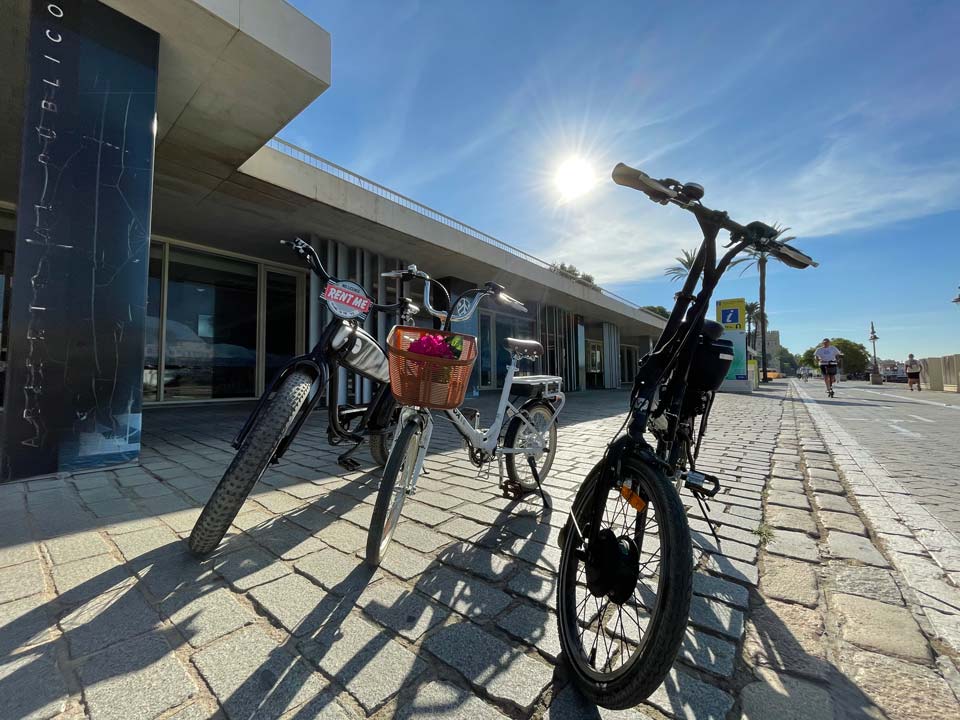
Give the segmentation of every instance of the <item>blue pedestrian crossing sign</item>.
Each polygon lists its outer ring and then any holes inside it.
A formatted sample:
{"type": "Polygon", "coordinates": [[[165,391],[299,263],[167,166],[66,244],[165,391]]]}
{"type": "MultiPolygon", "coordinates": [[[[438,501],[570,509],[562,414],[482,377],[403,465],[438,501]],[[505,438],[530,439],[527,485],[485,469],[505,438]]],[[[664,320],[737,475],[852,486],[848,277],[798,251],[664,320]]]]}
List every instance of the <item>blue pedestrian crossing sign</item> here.
{"type": "Polygon", "coordinates": [[[746,303],[744,298],[738,298],[736,299],[730,299],[718,300],[716,304],[716,320],[722,324],[726,330],[745,330],[746,303]]]}

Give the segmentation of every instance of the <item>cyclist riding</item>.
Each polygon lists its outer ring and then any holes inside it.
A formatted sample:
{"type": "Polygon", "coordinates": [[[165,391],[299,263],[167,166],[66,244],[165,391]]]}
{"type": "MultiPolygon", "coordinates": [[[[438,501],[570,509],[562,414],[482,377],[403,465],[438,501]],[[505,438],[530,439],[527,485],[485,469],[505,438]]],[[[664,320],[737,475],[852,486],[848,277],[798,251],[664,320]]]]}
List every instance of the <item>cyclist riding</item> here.
{"type": "Polygon", "coordinates": [[[833,387],[838,371],[838,361],[841,355],[840,349],[832,345],[829,338],[824,338],[820,347],[817,348],[814,355],[820,365],[826,388],[829,397],[834,397],[834,392],[833,387]]]}

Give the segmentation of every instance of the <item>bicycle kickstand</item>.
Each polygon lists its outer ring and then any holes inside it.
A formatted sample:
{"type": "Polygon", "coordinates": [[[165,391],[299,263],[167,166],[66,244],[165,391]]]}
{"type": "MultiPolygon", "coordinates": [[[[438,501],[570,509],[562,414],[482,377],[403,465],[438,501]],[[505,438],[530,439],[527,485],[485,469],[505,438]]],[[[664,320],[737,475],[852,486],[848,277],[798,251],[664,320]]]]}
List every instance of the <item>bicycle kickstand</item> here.
{"type": "Polygon", "coordinates": [[[535,481],[545,509],[548,510],[552,510],[552,507],[543,489],[534,458],[528,454],[527,459],[530,466],[531,472],[535,481]]]}

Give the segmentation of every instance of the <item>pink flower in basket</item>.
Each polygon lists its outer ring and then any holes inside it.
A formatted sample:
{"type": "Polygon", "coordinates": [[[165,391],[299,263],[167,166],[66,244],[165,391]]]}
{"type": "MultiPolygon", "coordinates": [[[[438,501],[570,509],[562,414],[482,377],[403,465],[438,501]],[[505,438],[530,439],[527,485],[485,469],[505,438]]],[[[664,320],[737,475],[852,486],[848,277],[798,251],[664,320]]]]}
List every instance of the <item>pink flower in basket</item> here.
{"type": "Polygon", "coordinates": [[[427,334],[420,337],[409,345],[408,350],[409,352],[431,357],[435,357],[445,359],[457,359],[457,355],[454,350],[442,335],[435,335],[427,334]]]}

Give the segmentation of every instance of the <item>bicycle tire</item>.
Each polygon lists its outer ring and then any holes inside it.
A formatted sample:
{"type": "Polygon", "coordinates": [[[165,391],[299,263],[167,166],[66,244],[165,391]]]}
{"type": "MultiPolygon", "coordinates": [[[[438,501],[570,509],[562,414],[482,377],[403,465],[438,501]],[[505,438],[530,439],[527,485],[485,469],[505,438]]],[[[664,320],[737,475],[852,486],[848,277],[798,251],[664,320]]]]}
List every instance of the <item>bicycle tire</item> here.
{"type": "Polygon", "coordinates": [[[406,489],[412,480],[411,475],[415,466],[419,447],[418,437],[424,432],[418,418],[410,417],[399,431],[383,471],[366,543],[366,562],[373,567],[378,567],[384,556],[398,524],[406,494],[406,489]],[[401,484],[397,488],[398,478],[401,484]]]}
{"type": "MultiPolygon", "coordinates": [[[[548,440],[549,446],[542,467],[537,467],[541,483],[545,481],[555,457],[557,444],[557,424],[554,415],[554,408],[545,401],[539,400],[526,403],[521,407],[520,411],[530,414],[537,411],[545,412],[547,417],[551,419],[548,440]]],[[[528,490],[535,490],[529,485],[533,480],[527,462],[527,455],[504,454],[506,470],[510,481],[528,490]],[[522,476],[521,469],[531,476],[529,482],[522,476]],[[518,469],[517,462],[519,457],[521,463],[518,469]]],[[[515,415],[509,422],[504,438],[504,448],[515,449],[517,445],[518,437],[525,426],[522,419],[515,415]]]]}
{"type": "Polygon", "coordinates": [[[248,496],[270,462],[277,448],[306,401],[314,379],[305,371],[294,371],[283,382],[269,403],[259,415],[202,511],[193,528],[188,543],[191,553],[204,557],[217,547],[248,496]]]}
{"type": "Polygon", "coordinates": [[[375,464],[380,467],[384,467],[388,461],[392,437],[393,433],[388,430],[381,434],[370,435],[369,440],[369,447],[371,456],[375,464]]]}
{"type": "Polygon", "coordinates": [[[396,431],[396,425],[399,413],[399,407],[392,397],[387,397],[381,410],[377,415],[376,423],[372,430],[380,430],[369,436],[369,448],[372,459],[377,466],[384,467],[388,459],[394,435],[396,431]],[[386,418],[386,425],[382,426],[378,424],[386,418]]]}
{"type": "MultiPolygon", "coordinates": [[[[590,660],[581,642],[583,636],[576,613],[577,570],[583,553],[577,546],[577,530],[570,519],[563,533],[557,593],[559,634],[564,660],[581,692],[597,705],[611,709],[624,709],[633,707],[652,694],[661,684],[669,672],[684,638],[692,593],[692,547],[688,523],[678,492],[659,469],[634,456],[626,456],[621,465],[621,475],[609,489],[601,488],[602,463],[597,465],[585,479],[573,507],[578,526],[588,535],[595,493],[612,491],[629,477],[632,487],[637,487],[656,511],[661,560],[655,608],[651,609],[645,631],[640,628],[639,615],[637,625],[640,635],[635,652],[616,672],[604,673],[589,667],[590,660]]],[[[608,621],[603,618],[606,607],[597,608],[599,638],[609,630],[608,621]]],[[[593,660],[595,664],[597,643],[594,641],[593,660]]],[[[626,635],[625,625],[621,624],[621,637],[626,635]]],[[[585,595],[591,591],[584,586],[585,595]]],[[[636,560],[640,566],[641,554],[636,560]]]]}

